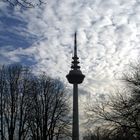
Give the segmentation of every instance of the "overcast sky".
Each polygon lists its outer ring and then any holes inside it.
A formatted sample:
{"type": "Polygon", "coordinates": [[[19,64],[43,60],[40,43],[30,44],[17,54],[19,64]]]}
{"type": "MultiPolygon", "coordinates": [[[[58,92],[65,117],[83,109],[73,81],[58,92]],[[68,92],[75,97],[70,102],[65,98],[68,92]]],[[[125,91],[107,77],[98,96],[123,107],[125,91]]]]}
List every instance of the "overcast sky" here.
{"type": "MultiPolygon", "coordinates": [[[[8,4],[0,2],[0,64],[7,64],[15,62],[21,63],[25,65],[30,65],[36,73],[43,71],[52,76],[59,78],[66,83],[66,79],[65,76],[70,69],[72,53],[73,53],[73,36],[75,31],[77,31],[78,53],[80,60],[81,70],[86,76],[84,83],[79,87],[83,90],[89,92],[93,95],[103,98],[114,86],[117,78],[125,69],[130,61],[137,59],[140,51],[140,0],[48,0],[46,5],[42,5],[41,7],[28,9],[21,9],[18,7],[9,7],[8,4]]],[[[85,95],[83,91],[81,95],[85,95]]],[[[79,100],[85,99],[83,97],[79,100]]]]}

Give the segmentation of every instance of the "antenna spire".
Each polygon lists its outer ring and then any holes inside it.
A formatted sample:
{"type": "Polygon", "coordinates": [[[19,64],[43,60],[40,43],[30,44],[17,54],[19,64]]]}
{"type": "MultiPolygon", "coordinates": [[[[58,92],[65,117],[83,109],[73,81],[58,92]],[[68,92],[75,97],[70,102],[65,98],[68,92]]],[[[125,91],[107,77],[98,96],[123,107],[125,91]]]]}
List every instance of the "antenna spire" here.
{"type": "Polygon", "coordinates": [[[77,32],[75,32],[74,37],[74,57],[77,57],[77,32]]]}

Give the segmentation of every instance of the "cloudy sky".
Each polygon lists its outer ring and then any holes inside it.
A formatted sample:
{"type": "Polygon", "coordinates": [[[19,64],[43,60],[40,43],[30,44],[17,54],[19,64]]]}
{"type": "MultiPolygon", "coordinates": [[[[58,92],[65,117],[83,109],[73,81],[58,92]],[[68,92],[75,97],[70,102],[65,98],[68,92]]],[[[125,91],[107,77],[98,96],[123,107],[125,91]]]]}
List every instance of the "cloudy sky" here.
{"type": "MultiPolygon", "coordinates": [[[[52,76],[59,78],[63,81],[68,84],[65,77],[70,69],[72,53],[73,53],[73,36],[75,31],[77,31],[78,51],[78,55],[80,58],[81,70],[86,76],[84,83],[80,86],[81,90],[90,93],[95,96],[98,96],[102,98],[108,93],[109,93],[116,82],[117,77],[124,71],[128,63],[138,58],[140,50],[140,0],[48,0],[46,4],[39,7],[27,9],[22,9],[19,7],[9,7],[7,3],[0,2],[0,64],[19,63],[31,66],[36,73],[43,71],[52,76]]],[[[84,92],[82,92],[82,96],[85,96],[84,92]]],[[[84,98],[80,98],[80,100],[84,100],[84,98]]]]}

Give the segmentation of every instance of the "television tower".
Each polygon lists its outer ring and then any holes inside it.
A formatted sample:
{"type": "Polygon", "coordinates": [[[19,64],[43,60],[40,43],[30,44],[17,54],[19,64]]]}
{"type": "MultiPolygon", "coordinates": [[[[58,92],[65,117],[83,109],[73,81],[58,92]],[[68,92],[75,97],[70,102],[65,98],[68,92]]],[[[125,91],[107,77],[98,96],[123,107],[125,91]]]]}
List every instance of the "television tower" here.
{"type": "Polygon", "coordinates": [[[74,56],[71,58],[73,59],[71,69],[68,75],[66,75],[66,77],[69,83],[72,84],[73,84],[73,118],[72,133],[72,140],[79,140],[79,118],[78,103],[78,84],[81,84],[83,82],[85,75],[83,75],[80,69],[80,66],[78,66],[79,62],[78,60],[79,58],[77,56],[77,35],[75,32],[74,39],[74,56]]]}

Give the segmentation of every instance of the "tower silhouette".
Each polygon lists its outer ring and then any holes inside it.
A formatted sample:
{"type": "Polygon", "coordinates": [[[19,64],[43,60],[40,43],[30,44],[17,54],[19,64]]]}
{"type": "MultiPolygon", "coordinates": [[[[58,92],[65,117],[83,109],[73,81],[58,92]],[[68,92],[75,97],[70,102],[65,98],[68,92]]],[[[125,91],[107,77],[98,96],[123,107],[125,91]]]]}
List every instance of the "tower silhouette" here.
{"type": "Polygon", "coordinates": [[[67,79],[70,84],[73,84],[73,118],[72,133],[72,140],[79,140],[79,117],[78,102],[78,84],[81,84],[83,82],[85,75],[83,75],[80,69],[80,66],[78,66],[79,62],[78,60],[79,58],[77,56],[77,34],[75,31],[74,38],[74,56],[71,58],[73,59],[71,69],[69,72],[68,76],[67,74],[66,77],[67,79]]]}

